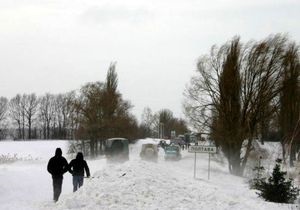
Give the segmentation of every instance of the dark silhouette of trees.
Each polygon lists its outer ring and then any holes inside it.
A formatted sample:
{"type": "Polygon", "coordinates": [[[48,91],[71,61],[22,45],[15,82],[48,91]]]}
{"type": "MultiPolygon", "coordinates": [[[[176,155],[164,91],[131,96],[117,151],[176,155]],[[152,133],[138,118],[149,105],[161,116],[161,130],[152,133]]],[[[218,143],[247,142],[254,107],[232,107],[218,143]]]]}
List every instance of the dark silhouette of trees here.
{"type": "Polygon", "coordinates": [[[3,97],[0,97],[0,124],[6,117],[6,115],[8,102],[7,98],[3,97]]]}
{"type": "Polygon", "coordinates": [[[74,101],[76,96],[74,91],[64,94],[62,94],[54,95],[54,116],[52,129],[52,138],[57,139],[72,139],[74,135],[73,134],[75,128],[73,127],[76,125],[75,118],[75,110],[73,104],[74,101]]]}
{"type": "Polygon", "coordinates": [[[111,137],[119,137],[132,138],[136,135],[138,126],[135,118],[130,114],[131,104],[127,101],[122,99],[122,95],[117,90],[118,81],[115,69],[115,63],[111,64],[107,73],[106,81],[103,83],[99,82],[89,83],[82,87],[80,91],[80,95],[73,105],[79,113],[78,117],[79,127],[77,134],[78,139],[89,139],[91,155],[93,156],[98,154],[98,142],[100,142],[100,152],[104,144],[104,140],[111,137]]]}
{"type": "Polygon", "coordinates": [[[54,106],[55,102],[55,98],[53,94],[48,93],[38,99],[40,103],[39,110],[39,117],[41,125],[42,132],[42,136],[46,139],[51,139],[51,125],[53,124],[53,120],[55,115],[55,111],[54,106]]]}
{"type": "Polygon", "coordinates": [[[142,114],[141,118],[141,122],[139,128],[139,136],[140,138],[153,137],[153,138],[158,136],[157,130],[155,128],[155,117],[153,113],[152,112],[151,108],[147,107],[145,107],[142,114]]]}
{"type": "Polygon", "coordinates": [[[21,100],[21,96],[22,95],[18,94],[10,100],[9,105],[9,114],[14,123],[16,124],[18,129],[17,134],[18,132],[16,139],[21,139],[23,135],[22,136],[22,131],[21,127],[23,123],[22,124],[22,120],[25,119],[22,117],[21,100]]]}
{"type": "Polygon", "coordinates": [[[238,37],[232,41],[230,47],[229,45],[225,56],[219,83],[219,91],[220,95],[216,105],[218,118],[217,124],[219,125],[214,132],[215,132],[222,138],[216,138],[217,142],[223,149],[224,154],[225,154],[229,161],[229,170],[234,174],[239,174],[240,166],[240,150],[244,139],[243,132],[240,127],[242,119],[241,112],[241,78],[239,70],[240,68],[240,52],[241,48],[240,43],[238,37]]]}
{"type": "Polygon", "coordinates": [[[282,84],[282,91],[280,95],[280,107],[279,118],[280,132],[282,140],[284,155],[289,155],[289,160],[290,166],[294,166],[293,161],[296,160],[296,154],[299,150],[300,136],[300,67],[299,46],[293,43],[294,44],[289,45],[287,50],[284,55],[283,62],[282,64],[284,69],[282,84]]]}
{"type": "Polygon", "coordinates": [[[176,134],[184,134],[188,132],[189,130],[186,121],[182,119],[174,117],[173,113],[171,110],[167,109],[162,109],[155,113],[152,113],[152,111],[149,107],[145,107],[143,112],[142,115],[141,123],[139,127],[139,131],[140,133],[139,137],[142,138],[150,137],[155,138],[160,137],[164,138],[165,137],[170,138],[171,136],[171,131],[175,131],[176,134]]]}
{"type": "Polygon", "coordinates": [[[6,118],[6,116],[7,110],[8,102],[7,98],[3,97],[0,97],[0,123],[4,121],[3,120],[7,119],[6,118]]]}
{"type": "Polygon", "coordinates": [[[31,94],[24,94],[22,95],[18,94],[9,101],[9,115],[12,119],[13,123],[17,125],[17,136],[14,136],[15,139],[32,139],[32,127],[35,121],[36,121],[39,102],[35,94],[33,93],[31,94]]]}
{"type": "Polygon", "coordinates": [[[91,155],[95,155],[96,151],[95,147],[96,147],[97,140],[100,136],[101,131],[103,131],[103,115],[101,107],[102,107],[102,94],[101,92],[103,87],[103,83],[97,82],[87,84],[81,88],[79,97],[77,99],[74,104],[75,108],[79,114],[77,120],[79,124],[79,128],[76,135],[77,139],[87,140],[88,138],[90,141],[91,155]]]}
{"type": "Polygon", "coordinates": [[[31,139],[32,137],[32,126],[33,122],[35,119],[37,111],[38,105],[38,101],[36,95],[33,93],[28,95],[25,94],[23,95],[25,103],[24,109],[24,113],[27,123],[26,123],[28,127],[28,139],[31,139]]]}
{"type": "Polygon", "coordinates": [[[4,128],[1,126],[5,126],[3,124],[7,117],[8,103],[8,99],[4,97],[0,97],[0,127],[1,125],[0,130],[0,139],[3,139],[4,138],[6,133],[6,129],[2,129],[4,128]]]}
{"type": "Polygon", "coordinates": [[[170,138],[171,136],[171,131],[175,131],[176,134],[184,134],[188,132],[189,130],[186,123],[183,119],[179,119],[175,117],[174,116],[172,111],[168,109],[163,109],[159,111],[158,111],[156,115],[157,117],[156,126],[158,130],[161,130],[163,136],[160,137],[166,138],[170,138]]]}
{"type": "Polygon", "coordinates": [[[184,105],[186,115],[194,126],[203,131],[211,131],[216,143],[221,146],[222,150],[228,159],[230,172],[236,175],[242,175],[251,149],[252,141],[256,134],[258,126],[266,119],[273,115],[279,109],[279,94],[281,90],[280,80],[283,72],[282,60],[287,44],[287,38],[279,34],[257,42],[252,41],[244,45],[240,43],[239,38],[235,38],[230,42],[223,45],[219,48],[213,45],[210,55],[203,56],[199,59],[198,66],[198,71],[199,75],[192,78],[190,86],[185,91],[186,100],[184,105]],[[244,156],[240,157],[243,141],[247,139],[244,156]]]}

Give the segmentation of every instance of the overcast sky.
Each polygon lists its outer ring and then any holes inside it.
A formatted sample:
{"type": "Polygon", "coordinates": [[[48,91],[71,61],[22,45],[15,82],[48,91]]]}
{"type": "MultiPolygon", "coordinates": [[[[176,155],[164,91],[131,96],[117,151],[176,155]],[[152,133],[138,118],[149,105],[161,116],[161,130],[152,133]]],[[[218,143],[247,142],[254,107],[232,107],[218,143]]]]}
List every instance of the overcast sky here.
{"type": "Polygon", "coordinates": [[[0,0],[0,95],[10,98],[19,93],[34,93],[41,95],[47,92],[52,93],[63,93],[73,90],[78,89],[87,82],[104,81],[110,62],[117,61],[117,71],[119,79],[119,89],[125,99],[130,100],[134,106],[133,112],[139,120],[143,109],[148,106],[155,112],[163,108],[171,109],[177,117],[183,117],[182,110],[183,92],[192,75],[195,74],[196,62],[199,56],[209,52],[210,47],[214,44],[221,44],[229,40],[235,35],[240,35],[242,40],[261,39],[273,33],[288,33],[291,39],[299,43],[300,31],[300,0],[294,0],[148,0],[0,0]]]}

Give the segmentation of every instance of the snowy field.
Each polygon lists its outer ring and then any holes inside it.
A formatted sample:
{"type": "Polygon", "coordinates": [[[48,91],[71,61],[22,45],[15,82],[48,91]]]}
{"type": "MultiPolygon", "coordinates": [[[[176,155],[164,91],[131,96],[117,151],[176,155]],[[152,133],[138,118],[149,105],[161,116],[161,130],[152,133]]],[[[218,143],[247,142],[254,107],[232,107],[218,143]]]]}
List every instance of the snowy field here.
{"type": "Polygon", "coordinates": [[[95,160],[87,160],[93,178],[86,179],[83,187],[75,193],[72,192],[72,177],[68,173],[64,176],[63,189],[60,199],[57,203],[52,203],[52,180],[46,169],[49,158],[53,156],[56,147],[61,147],[67,160],[72,160],[67,155],[67,141],[36,141],[14,142],[8,141],[0,142],[0,155],[9,156],[16,154],[19,160],[8,164],[0,164],[0,210],[65,210],[69,209],[80,210],[119,210],[123,209],[130,210],[167,210],[171,209],[182,210],[197,210],[201,209],[210,210],[261,210],[266,209],[279,210],[296,209],[295,205],[268,203],[257,197],[255,191],[250,190],[245,179],[228,174],[227,163],[216,157],[211,157],[211,171],[209,181],[207,172],[208,164],[208,154],[197,154],[197,164],[196,179],[193,178],[194,154],[182,150],[182,161],[164,161],[164,153],[160,149],[158,163],[140,160],[139,153],[143,142],[157,142],[157,140],[148,139],[139,141],[135,144],[130,146],[130,160],[121,164],[108,164],[103,157],[95,160]]]}

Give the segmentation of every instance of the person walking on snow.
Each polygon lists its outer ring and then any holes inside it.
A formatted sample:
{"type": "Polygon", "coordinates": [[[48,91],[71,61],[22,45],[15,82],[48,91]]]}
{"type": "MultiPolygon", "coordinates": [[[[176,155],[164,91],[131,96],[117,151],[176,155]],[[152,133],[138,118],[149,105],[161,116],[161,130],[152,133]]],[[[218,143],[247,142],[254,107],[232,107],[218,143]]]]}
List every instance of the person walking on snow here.
{"type": "Polygon", "coordinates": [[[68,171],[68,163],[66,159],[62,156],[62,151],[60,148],[56,148],[55,155],[55,156],[50,159],[48,163],[47,168],[48,172],[52,175],[53,185],[53,199],[56,203],[57,202],[62,190],[63,174],[68,171]]]}
{"type": "Polygon", "coordinates": [[[74,158],[69,164],[69,172],[72,174],[73,178],[73,192],[74,192],[83,185],[84,177],[84,169],[88,178],[89,176],[90,178],[90,173],[89,168],[86,161],[84,160],[82,152],[78,152],[75,160],[74,158]]]}

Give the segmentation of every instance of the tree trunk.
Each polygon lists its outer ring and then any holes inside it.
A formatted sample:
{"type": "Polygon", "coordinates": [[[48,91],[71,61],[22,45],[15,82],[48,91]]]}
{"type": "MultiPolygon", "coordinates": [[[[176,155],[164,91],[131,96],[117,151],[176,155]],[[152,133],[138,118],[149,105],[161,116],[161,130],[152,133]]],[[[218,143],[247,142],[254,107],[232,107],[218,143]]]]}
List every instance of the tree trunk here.
{"type": "Polygon", "coordinates": [[[21,139],[22,137],[21,124],[22,123],[18,122],[18,139],[21,139]]]}
{"type": "Polygon", "coordinates": [[[25,137],[25,127],[24,118],[24,114],[23,116],[22,119],[23,117],[22,128],[22,138],[24,141],[25,137]]]}
{"type": "Polygon", "coordinates": [[[91,156],[94,157],[95,157],[95,151],[94,144],[94,140],[92,137],[90,140],[90,148],[91,156]]]}
{"type": "Polygon", "coordinates": [[[242,176],[243,174],[243,172],[240,161],[240,149],[236,148],[236,146],[232,146],[229,150],[229,155],[228,159],[229,165],[229,170],[231,174],[238,176],[242,176]]]}
{"type": "Polygon", "coordinates": [[[243,158],[241,170],[242,172],[242,175],[244,171],[246,166],[249,155],[251,151],[252,142],[252,138],[251,136],[248,140],[248,141],[245,154],[243,158]]]}
{"type": "Polygon", "coordinates": [[[28,139],[31,139],[31,121],[29,118],[28,123],[28,139]]]}
{"type": "Polygon", "coordinates": [[[294,162],[296,159],[296,145],[293,141],[290,151],[290,156],[289,160],[290,164],[290,167],[294,167],[294,162]]]}

